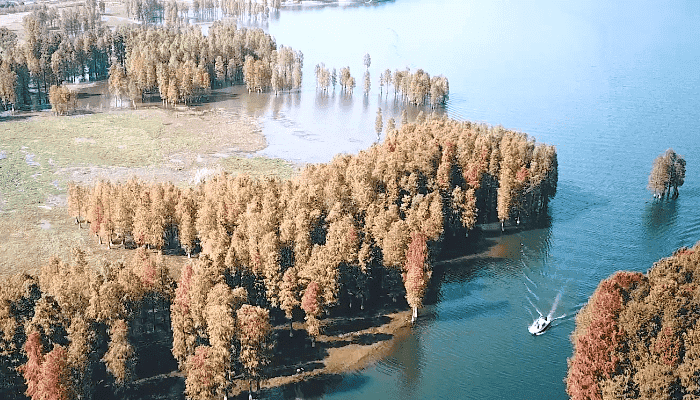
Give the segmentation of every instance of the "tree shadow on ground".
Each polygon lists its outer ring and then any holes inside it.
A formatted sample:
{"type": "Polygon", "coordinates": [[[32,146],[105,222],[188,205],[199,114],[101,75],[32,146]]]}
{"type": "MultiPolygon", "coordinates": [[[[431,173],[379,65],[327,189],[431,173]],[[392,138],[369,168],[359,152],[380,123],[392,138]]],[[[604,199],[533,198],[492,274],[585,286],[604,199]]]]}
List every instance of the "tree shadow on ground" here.
{"type": "Polygon", "coordinates": [[[101,93],[94,93],[82,92],[82,91],[77,93],[77,99],[80,100],[93,97],[99,97],[104,95],[101,93]]]}
{"type": "Polygon", "coordinates": [[[324,328],[324,334],[334,336],[341,336],[349,333],[367,329],[373,327],[378,327],[391,321],[391,318],[385,315],[371,315],[369,316],[365,316],[350,318],[346,317],[340,318],[333,318],[328,321],[329,323],[324,328]]]}
{"type": "MultiPolygon", "coordinates": [[[[117,391],[113,397],[117,399],[132,400],[181,399],[185,399],[184,391],[185,389],[185,380],[183,375],[174,373],[169,374],[165,374],[135,381],[117,391]]],[[[101,398],[97,396],[94,398],[101,398]]]]}
{"type": "Polygon", "coordinates": [[[379,342],[388,340],[393,338],[393,335],[384,333],[362,333],[364,334],[354,335],[350,336],[350,339],[330,341],[323,344],[327,348],[337,348],[352,344],[367,345],[371,345],[379,342]]]}
{"type": "Polygon", "coordinates": [[[307,372],[324,367],[323,360],[328,354],[327,348],[323,342],[317,342],[312,348],[310,338],[305,330],[293,330],[293,336],[290,338],[288,329],[281,329],[277,331],[277,342],[269,373],[270,376],[290,376],[298,373],[298,369],[302,369],[307,372]]]}
{"type": "Polygon", "coordinates": [[[0,122],[14,122],[26,120],[34,116],[35,115],[24,113],[18,113],[18,114],[11,115],[13,114],[5,115],[0,114],[0,122]]]}
{"type": "MultiPolygon", "coordinates": [[[[289,399],[320,398],[330,391],[337,393],[349,392],[365,386],[369,381],[368,377],[358,374],[321,374],[306,379],[282,385],[277,387],[265,388],[255,393],[254,399],[289,399]]],[[[235,397],[229,397],[240,400],[248,400],[248,393],[244,391],[235,397]]]]}

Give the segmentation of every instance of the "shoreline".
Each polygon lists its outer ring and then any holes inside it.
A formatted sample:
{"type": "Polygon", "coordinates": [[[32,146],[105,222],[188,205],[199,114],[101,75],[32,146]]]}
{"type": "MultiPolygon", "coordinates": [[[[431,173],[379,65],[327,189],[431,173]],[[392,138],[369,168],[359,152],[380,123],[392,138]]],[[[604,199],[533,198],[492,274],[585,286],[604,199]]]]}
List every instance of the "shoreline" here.
{"type": "MultiPolygon", "coordinates": [[[[312,389],[321,395],[327,387],[331,386],[346,375],[370,367],[389,355],[399,340],[411,334],[411,311],[408,307],[404,310],[392,309],[380,310],[372,314],[375,319],[386,319],[382,324],[352,331],[352,323],[347,325],[351,328],[347,332],[334,335],[321,334],[316,342],[319,347],[327,346],[328,355],[319,361],[324,365],[312,370],[294,374],[274,377],[261,382],[260,391],[289,390],[296,389],[298,385],[317,385],[312,389]],[[363,337],[371,337],[367,344],[359,343],[363,337]],[[344,343],[340,347],[337,343],[344,343]]],[[[433,268],[448,268],[452,265],[477,259],[483,257],[509,257],[501,251],[502,245],[513,238],[521,231],[538,228],[507,227],[504,233],[500,234],[500,223],[496,229],[491,229],[493,224],[484,224],[479,226],[479,238],[465,254],[440,259],[433,264],[433,268]]],[[[242,399],[248,391],[247,384],[243,382],[237,386],[238,391],[232,394],[242,399]]],[[[332,326],[335,320],[351,321],[353,318],[332,317],[325,327],[332,326]]],[[[305,330],[303,322],[294,321],[294,332],[305,330]]],[[[277,327],[280,334],[286,335],[288,329],[277,327]]]]}
{"type": "MultiPolygon", "coordinates": [[[[332,329],[317,338],[317,348],[327,353],[313,362],[314,368],[297,373],[289,370],[305,363],[293,363],[279,366],[280,375],[261,382],[261,390],[283,389],[304,382],[330,382],[346,374],[366,368],[390,354],[398,339],[411,334],[410,309],[400,310],[393,308],[389,311],[380,309],[365,318],[382,322],[358,329],[357,318],[326,318],[323,322],[325,328],[335,328],[335,335],[332,329]]],[[[67,216],[65,203],[52,204],[47,210],[41,200],[25,206],[33,211],[13,219],[30,223],[32,230],[20,224],[6,231],[18,233],[21,237],[15,238],[25,247],[22,252],[11,254],[13,246],[0,246],[4,261],[0,263],[0,275],[14,273],[13,269],[25,272],[37,273],[42,264],[38,258],[43,251],[46,259],[55,254],[52,246],[46,246],[46,241],[56,246],[67,241],[57,231],[71,235],[70,243],[75,243],[88,251],[89,256],[97,259],[113,261],[130,257],[133,252],[122,249],[108,249],[104,246],[98,246],[88,232],[77,229],[67,216]],[[33,268],[24,268],[12,262],[20,259],[25,263],[33,263],[33,268]],[[23,256],[23,253],[32,252],[37,259],[23,256]],[[38,235],[43,235],[41,240],[36,240],[38,235]],[[9,261],[9,269],[3,265],[9,261]]],[[[218,110],[202,111],[190,109],[163,109],[156,106],[144,106],[138,109],[109,110],[90,114],[56,117],[41,111],[28,118],[17,118],[17,124],[39,120],[57,125],[71,119],[89,121],[100,116],[119,115],[137,119],[144,116],[148,119],[159,117],[160,127],[147,134],[158,140],[175,129],[186,125],[183,120],[191,120],[184,134],[199,137],[202,118],[206,114],[213,119],[218,117],[218,110]]],[[[193,171],[192,165],[198,165],[199,154],[196,159],[182,168],[154,164],[125,166],[95,165],[56,168],[51,175],[71,176],[84,183],[101,176],[112,180],[127,179],[137,171],[150,171],[165,167],[165,173],[150,176],[179,184],[186,183],[185,174],[193,171]]],[[[508,227],[504,233],[497,232],[489,226],[482,225],[470,251],[449,255],[436,261],[434,267],[440,268],[484,256],[504,257],[499,253],[498,244],[523,228],[508,227]]],[[[246,119],[256,119],[232,111],[229,121],[219,121],[219,134],[232,124],[245,131],[242,135],[262,137],[262,146],[266,145],[264,134],[246,119]]],[[[159,382],[167,378],[185,379],[176,369],[165,374],[148,377],[132,382],[129,386],[134,389],[159,382]]],[[[78,131],[79,138],[71,138],[68,149],[76,149],[99,144],[99,138],[93,139],[83,131],[78,131]]],[[[176,277],[179,269],[188,259],[181,257],[168,257],[171,270],[176,277]]],[[[248,392],[246,380],[238,380],[236,386],[238,395],[248,392]]],[[[18,212],[0,212],[0,229],[4,227],[7,216],[18,212]]],[[[215,155],[219,148],[204,146],[211,154],[213,162],[222,160],[215,155]]],[[[46,167],[47,159],[37,152],[38,157],[31,159],[46,167]]],[[[304,331],[304,322],[294,322],[294,331],[304,331]]],[[[254,144],[248,143],[248,155],[260,150],[254,144]]],[[[284,336],[287,330],[278,326],[275,331],[284,336]]],[[[172,154],[163,154],[164,159],[173,159],[172,154]]],[[[304,338],[306,332],[294,336],[304,338]]],[[[61,255],[65,262],[71,258],[61,255]]],[[[0,140],[5,139],[0,132],[0,140]]]]}

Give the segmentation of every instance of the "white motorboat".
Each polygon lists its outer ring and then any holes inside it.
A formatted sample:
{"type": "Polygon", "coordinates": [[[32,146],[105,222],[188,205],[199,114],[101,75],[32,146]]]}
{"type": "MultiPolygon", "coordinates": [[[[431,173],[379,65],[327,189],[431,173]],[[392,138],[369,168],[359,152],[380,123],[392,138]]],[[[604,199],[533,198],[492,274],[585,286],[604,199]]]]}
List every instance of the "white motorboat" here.
{"type": "Polygon", "coordinates": [[[529,332],[534,335],[540,335],[544,333],[549,327],[552,321],[552,320],[549,316],[543,317],[545,316],[541,316],[535,320],[528,328],[529,332]]]}

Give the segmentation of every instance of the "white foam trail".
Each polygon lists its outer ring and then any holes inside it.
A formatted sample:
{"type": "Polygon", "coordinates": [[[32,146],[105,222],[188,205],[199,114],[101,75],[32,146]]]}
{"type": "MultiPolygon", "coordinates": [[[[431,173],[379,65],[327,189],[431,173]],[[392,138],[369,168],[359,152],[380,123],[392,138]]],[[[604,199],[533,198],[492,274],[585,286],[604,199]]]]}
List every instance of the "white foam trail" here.
{"type": "Polygon", "coordinates": [[[540,300],[538,296],[526,285],[528,284],[524,284],[528,292],[538,301],[540,300]]]}
{"type": "Polygon", "coordinates": [[[537,287],[537,286],[527,275],[523,274],[523,275],[527,281],[531,283],[536,289],[537,287]]]}
{"type": "Polygon", "coordinates": [[[550,318],[552,317],[561,298],[562,293],[560,291],[555,298],[554,302],[550,311],[547,317],[550,318]]]}
{"type": "Polygon", "coordinates": [[[534,320],[535,318],[531,311],[528,307],[524,306],[523,306],[528,312],[533,319],[534,320]]]}
{"type": "Polygon", "coordinates": [[[526,296],[526,297],[528,301],[532,306],[538,313],[540,316],[541,318],[543,315],[537,307],[532,302],[529,297],[526,296]]]}

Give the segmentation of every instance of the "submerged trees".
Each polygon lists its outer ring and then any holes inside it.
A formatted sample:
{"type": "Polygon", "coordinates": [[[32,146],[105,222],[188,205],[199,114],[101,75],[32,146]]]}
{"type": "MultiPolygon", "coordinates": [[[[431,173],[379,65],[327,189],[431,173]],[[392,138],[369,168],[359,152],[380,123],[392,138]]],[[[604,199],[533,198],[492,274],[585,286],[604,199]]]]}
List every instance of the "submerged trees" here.
{"type": "Polygon", "coordinates": [[[665,196],[672,197],[679,197],[678,188],[684,184],[686,169],[686,162],[684,158],[676,153],[671,149],[669,149],[654,160],[647,187],[652,193],[655,198],[662,198],[665,196]],[[673,194],[670,193],[673,187],[673,194]]]}

